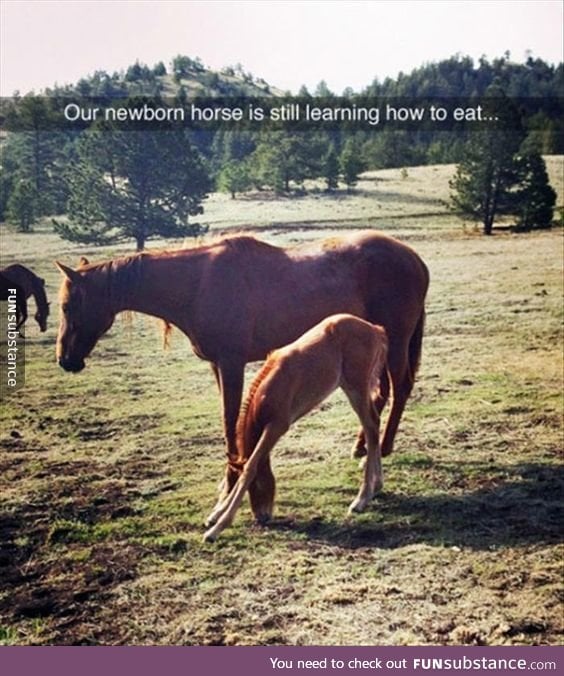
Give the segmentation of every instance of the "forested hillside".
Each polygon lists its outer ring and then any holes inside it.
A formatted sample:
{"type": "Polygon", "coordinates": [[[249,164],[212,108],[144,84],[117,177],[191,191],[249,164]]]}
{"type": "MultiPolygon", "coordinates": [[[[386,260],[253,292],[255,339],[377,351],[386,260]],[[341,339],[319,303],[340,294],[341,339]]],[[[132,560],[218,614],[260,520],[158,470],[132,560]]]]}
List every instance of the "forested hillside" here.
{"type": "MultiPolygon", "coordinates": [[[[186,105],[194,97],[278,97],[291,95],[245,71],[241,65],[228,66],[217,72],[206,68],[200,59],[177,55],[168,66],[161,62],[150,67],[138,62],[120,72],[97,71],[72,85],[56,85],[37,95],[16,96],[4,102],[0,117],[8,131],[4,138],[0,179],[0,218],[17,222],[19,229],[28,229],[39,216],[68,213],[72,191],[80,203],[84,195],[76,192],[77,181],[90,197],[93,171],[101,177],[116,171],[117,157],[112,158],[111,144],[95,149],[91,133],[69,132],[58,128],[56,110],[62,100],[93,97],[102,101],[120,100],[129,106],[134,97],[166,105],[186,105]],[[23,120],[26,132],[10,133],[23,120]]],[[[190,208],[174,216],[186,225],[188,214],[197,214],[206,190],[217,188],[233,195],[253,189],[270,189],[280,193],[303,189],[304,179],[323,178],[330,193],[340,185],[353,190],[359,175],[363,170],[445,163],[460,163],[467,155],[472,133],[430,130],[324,128],[307,131],[249,129],[235,130],[218,125],[205,131],[185,130],[188,154],[208,176],[208,182],[201,175],[190,208]]],[[[474,102],[484,97],[495,98],[501,106],[513,107],[519,142],[526,141],[527,148],[544,155],[564,153],[564,64],[552,65],[530,56],[524,64],[514,63],[508,55],[489,61],[482,57],[476,64],[471,58],[458,55],[437,63],[430,63],[380,82],[376,79],[362,91],[331,92],[323,80],[310,92],[302,86],[298,100],[349,102],[398,98],[413,102],[427,99],[438,100],[455,97],[474,102]]],[[[153,160],[123,145],[122,165],[126,154],[130,168],[138,161],[147,168],[153,160]]],[[[91,227],[105,219],[99,208],[86,212],[81,204],[79,216],[91,227]]],[[[175,230],[177,222],[169,222],[164,231],[175,230]]],[[[138,198],[147,201],[155,196],[148,194],[138,198]]],[[[169,219],[170,214],[159,213],[158,218],[169,219]]]]}

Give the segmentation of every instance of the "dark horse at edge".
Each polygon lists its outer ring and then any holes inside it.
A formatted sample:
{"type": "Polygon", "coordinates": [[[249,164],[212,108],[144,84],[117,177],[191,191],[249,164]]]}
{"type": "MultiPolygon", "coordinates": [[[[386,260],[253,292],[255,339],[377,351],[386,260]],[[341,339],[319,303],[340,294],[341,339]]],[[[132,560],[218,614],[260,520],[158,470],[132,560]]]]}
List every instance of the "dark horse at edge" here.
{"type": "Polygon", "coordinates": [[[17,264],[12,264],[0,270],[0,300],[7,300],[11,289],[16,289],[17,330],[24,324],[28,316],[27,307],[27,299],[33,295],[36,305],[36,312],[34,316],[40,328],[41,332],[45,332],[47,328],[47,320],[49,313],[49,305],[45,290],[45,281],[23,265],[17,264]]]}
{"type": "MultiPolygon", "coordinates": [[[[293,341],[328,315],[347,312],[385,327],[389,340],[388,362],[375,405],[381,412],[391,394],[392,404],[382,439],[382,456],[392,452],[394,438],[419,365],[425,317],[424,304],[429,282],[428,270],[414,249],[380,233],[366,232],[294,248],[282,249],[247,236],[231,237],[206,246],[169,252],[143,253],[90,265],[84,259],[76,270],[57,262],[64,277],[60,290],[61,318],[56,347],[58,363],[65,371],[80,372],[99,338],[110,328],[117,313],[128,310],[156,316],[179,328],[189,339],[197,356],[210,362],[221,393],[228,463],[224,492],[235,484],[240,470],[232,460],[237,458],[236,425],[242,398],[245,363],[265,359],[269,352],[293,341]]],[[[359,457],[366,454],[365,440],[360,433],[353,454],[359,457]]]]}

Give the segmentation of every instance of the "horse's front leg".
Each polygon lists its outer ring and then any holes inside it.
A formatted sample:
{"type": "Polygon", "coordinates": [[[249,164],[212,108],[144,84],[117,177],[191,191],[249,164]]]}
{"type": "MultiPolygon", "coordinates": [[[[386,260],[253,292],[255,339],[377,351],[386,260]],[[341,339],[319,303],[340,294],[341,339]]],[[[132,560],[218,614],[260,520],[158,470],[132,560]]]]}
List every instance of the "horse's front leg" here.
{"type": "Polygon", "coordinates": [[[28,314],[27,309],[27,302],[25,298],[17,297],[16,308],[16,320],[17,318],[16,330],[19,330],[23,325],[26,322],[28,314]]]}
{"type": "Polygon", "coordinates": [[[210,519],[221,503],[223,503],[238,479],[239,473],[233,464],[238,456],[236,437],[236,429],[238,416],[241,404],[244,380],[244,373],[245,363],[243,359],[233,358],[224,360],[213,365],[213,370],[219,386],[222,402],[222,408],[223,426],[226,444],[226,449],[228,462],[224,478],[220,487],[220,492],[217,504],[209,518],[210,519]]]}

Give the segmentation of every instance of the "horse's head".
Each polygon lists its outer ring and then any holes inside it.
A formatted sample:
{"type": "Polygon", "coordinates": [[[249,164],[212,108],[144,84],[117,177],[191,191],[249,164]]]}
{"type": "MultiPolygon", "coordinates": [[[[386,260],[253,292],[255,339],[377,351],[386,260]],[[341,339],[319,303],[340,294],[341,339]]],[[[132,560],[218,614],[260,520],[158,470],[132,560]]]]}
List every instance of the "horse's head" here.
{"type": "Polygon", "coordinates": [[[85,367],[84,359],[91,353],[99,338],[112,326],[115,314],[111,309],[106,290],[106,286],[98,277],[95,269],[84,270],[80,269],[88,262],[83,259],[79,268],[74,270],[60,263],[56,263],[64,278],[61,285],[59,295],[61,315],[56,347],[57,361],[64,370],[71,372],[79,372],[85,367]]]}
{"type": "Polygon", "coordinates": [[[39,305],[35,314],[34,317],[40,328],[40,332],[45,332],[47,328],[47,319],[49,315],[49,303],[47,302],[44,289],[45,285],[45,280],[41,278],[38,278],[40,284],[43,291],[43,297],[45,297],[45,302],[39,305]]]}

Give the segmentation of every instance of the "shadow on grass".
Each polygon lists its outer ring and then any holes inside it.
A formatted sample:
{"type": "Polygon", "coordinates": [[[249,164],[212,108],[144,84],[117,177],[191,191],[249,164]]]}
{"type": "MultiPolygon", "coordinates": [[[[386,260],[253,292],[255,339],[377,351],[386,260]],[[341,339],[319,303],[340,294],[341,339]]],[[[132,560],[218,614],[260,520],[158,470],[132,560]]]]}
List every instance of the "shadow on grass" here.
{"type": "Polygon", "coordinates": [[[363,547],[394,548],[420,543],[432,545],[463,547],[478,550],[485,550],[510,546],[557,543],[562,539],[564,480],[564,467],[530,463],[518,465],[509,469],[512,476],[493,485],[458,494],[436,492],[432,495],[415,495],[395,494],[384,490],[364,515],[341,520],[318,518],[308,521],[290,518],[274,519],[269,528],[304,533],[311,539],[350,549],[363,547]]]}

